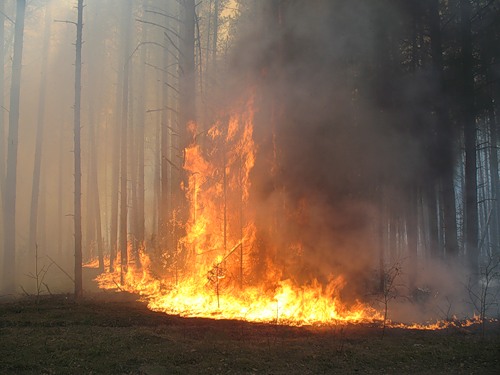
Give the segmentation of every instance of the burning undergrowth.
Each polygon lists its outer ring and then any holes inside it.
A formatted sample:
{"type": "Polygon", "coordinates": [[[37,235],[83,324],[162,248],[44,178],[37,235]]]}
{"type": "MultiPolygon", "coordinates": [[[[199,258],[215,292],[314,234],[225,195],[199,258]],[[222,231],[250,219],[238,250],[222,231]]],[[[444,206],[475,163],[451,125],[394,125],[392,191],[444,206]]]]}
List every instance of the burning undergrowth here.
{"type": "MultiPolygon", "coordinates": [[[[360,322],[380,319],[380,315],[376,310],[354,298],[344,298],[343,294],[349,282],[341,272],[333,272],[332,254],[321,264],[309,260],[319,258],[310,252],[317,246],[334,251],[333,244],[327,244],[321,230],[315,233],[313,227],[323,228],[306,198],[302,199],[298,206],[287,206],[286,190],[275,191],[275,200],[267,208],[266,219],[262,217],[262,204],[258,205],[252,195],[252,177],[258,148],[254,142],[254,102],[250,99],[242,111],[228,115],[225,120],[216,122],[207,132],[207,138],[203,146],[195,142],[187,148],[184,168],[187,182],[184,191],[189,207],[189,216],[184,228],[185,235],[180,239],[175,249],[163,250],[164,270],[162,277],[153,271],[147,252],[143,253],[140,267],[129,266],[120,289],[142,294],[151,309],[188,316],[241,319],[251,321],[271,321],[292,324],[310,324],[337,321],[360,322]]],[[[98,279],[101,288],[117,288],[120,272],[119,266],[114,273],[103,273],[98,279]]],[[[196,135],[196,127],[191,123],[190,131],[196,135]]],[[[276,172],[271,170],[269,176],[276,172]]]]}
{"type": "MultiPolygon", "coordinates": [[[[202,317],[295,325],[383,322],[384,312],[368,302],[376,300],[370,292],[370,270],[368,256],[362,253],[346,255],[349,246],[368,246],[366,231],[370,227],[366,218],[359,222],[355,219],[367,216],[366,205],[352,203],[349,212],[351,223],[341,218],[344,208],[337,206],[339,213],[327,215],[331,205],[321,204],[321,197],[296,199],[284,186],[276,186],[266,200],[257,194],[253,185],[255,163],[259,161],[259,149],[254,141],[255,110],[253,100],[249,100],[241,109],[216,122],[207,132],[207,137],[203,145],[195,142],[186,149],[185,171],[187,184],[182,188],[190,211],[181,236],[175,248],[163,249],[161,258],[151,256],[151,249],[146,248],[140,255],[140,261],[130,264],[121,275],[120,261],[113,273],[103,273],[97,278],[100,288],[126,291],[140,294],[152,310],[189,317],[202,317]],[[335,238],[336,232],[344,235],[335,238]]],[[[439,329],[462,325],[457,320],[424,326],[416,324],[395,327],[439,329]]],[[[279,168],[277,160],[271,160],[267,178],[274,181],[279,168]]],[[[189,128],[193,135],[199,134],[192,123],[189,128]]]]}

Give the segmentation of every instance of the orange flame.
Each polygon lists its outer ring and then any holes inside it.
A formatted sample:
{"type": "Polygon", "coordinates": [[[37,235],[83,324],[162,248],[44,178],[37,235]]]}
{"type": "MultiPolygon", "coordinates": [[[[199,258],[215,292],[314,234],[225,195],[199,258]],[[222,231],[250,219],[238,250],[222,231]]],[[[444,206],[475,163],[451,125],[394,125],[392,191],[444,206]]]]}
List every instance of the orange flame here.
{"type": "MultiPolygon", "coordinates": [[[[185,226],[185,235],[180,239],[178,248],[183,252],[183,260],[176,263],[175,276],[157,276],[149,257],[144,252],[140,254],[140,268],[131,265],[127,268],[123,285],[118,284],[120,272],[119,261],[115,273],[104,273],[97,278],[100,288],[118,289],[140,294],[147,301],[149,309],[189,317],[206,317],[220,319],[234,319],[258,322],[271,322],[293,325],[382,321],[382,315],[370,306],[357,302],[348,306],[340,299],[340,293],[346,282],[342,276],[331,277],[325,285],[315,280],[303,285],[283,275],[282,270],[268,259],[264,276],[255,277],[256,226],[250,203],[251,172],[255,162],[256,147],[253,135],[254,110],[252,100],[240,114],[234,113],[229,116],[227,123],[220,121],[207,131],[209,147],[203,149],[196,143],[185,149],[185,169],[189,186],[183,188],[189,205],[189,216],[185,226]]],[[[302,249],[301,243],[293,243],[288,250],[300,256],[302,249]]],[[[191,122],[189,131],[196,134],[196,126],[191,122]]],[[[429,329],[439,329],[438,324],[429,329]]]]}

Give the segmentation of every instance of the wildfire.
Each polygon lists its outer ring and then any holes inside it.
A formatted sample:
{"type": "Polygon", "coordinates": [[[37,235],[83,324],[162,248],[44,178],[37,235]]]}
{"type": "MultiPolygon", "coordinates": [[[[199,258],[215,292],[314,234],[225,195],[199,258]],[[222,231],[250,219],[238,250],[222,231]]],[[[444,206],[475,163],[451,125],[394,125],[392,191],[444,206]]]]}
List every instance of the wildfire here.
{"type": "MultiPolygon", "coordinates": [[[[179,239],[177,249],[164,249],[165,258],[164,273],[160,276],[146,253],[141,254],[140,268],[130,264],[126,271],[123,284],[119,284],[120,267],[118,262],[114,273],[104,273],[97,278],[100,287],[106,289],[123,290],[141,295],[150,309],[186,317],[205,317],[217,319],[232,319],[293,325],[325,324],[348,322],[373,322],[382,320],[382,315],[373,308],[360,302],[347,305],[341,300],[341,292],[346,282],[342,276],[333,276],[326,282],[310,281],[303,285],[292,278],[284,276],[284,271],[269,258],[265,260],[265,272],[256,272],[258,265],[256,220],[250,203],[251,171],[254,166],[256,149],[253,136],[254,107],[251,102],[238,114],[231,114],[226,121],[219,121],[207,132],[208,136],[203,148],[198,144],[193,144],[185,150],[185,171],[188,183],[184,188],[185,196],[189,206],[189,215],[183,237],[179,239]]],[[[291,256],[302,256],[302,246],[295,242],[288,245],[291,256]]],[[[189,130],[196,135],[196,127],[192,123],[189,130]]],[[[437,329],[445,327],[436,325],[429,329],[437,329]]]]}

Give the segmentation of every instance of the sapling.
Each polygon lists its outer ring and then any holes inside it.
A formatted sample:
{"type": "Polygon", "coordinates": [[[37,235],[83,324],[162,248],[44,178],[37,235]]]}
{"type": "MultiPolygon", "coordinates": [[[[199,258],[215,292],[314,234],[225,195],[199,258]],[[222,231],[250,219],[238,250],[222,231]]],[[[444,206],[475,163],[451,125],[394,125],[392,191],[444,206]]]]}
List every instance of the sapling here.
{"type": "Polygon", "coordinates": [[[386,330],[389,307],[389,303],[393,300],[397,299],[400,295],[399,289],[400,285],[397,283],[399,279],[403,273],[402,268],[399,262],[395,262],[388,268],[384,269],[383,274],[384,283],[381,292],[381,296],[378,301],[382,303],[384,307],[384,311],[382,333],[382,339],[385,335],[385,330],[386,330]]]}
{"type": "Polygon", "coordinates": [[[481,324],[481,334],[484,338],[486,315],[490,308],[498,304],[498,298],[499,289],[494,287],[494,283],[500,279],[500,257],[493,255],[489,255],[480,267],[479,274],[479,279],[478,283],[473,283],[471,276],[466,287],[469,297],[469,301],[479,315],[479,320],[481,324]]]}

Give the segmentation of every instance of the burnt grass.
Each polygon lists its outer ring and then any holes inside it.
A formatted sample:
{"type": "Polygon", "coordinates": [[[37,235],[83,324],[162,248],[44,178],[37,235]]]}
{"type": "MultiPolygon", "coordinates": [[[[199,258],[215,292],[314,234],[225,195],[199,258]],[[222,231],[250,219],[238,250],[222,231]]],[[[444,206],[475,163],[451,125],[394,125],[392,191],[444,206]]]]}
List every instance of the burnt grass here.
{"type": "Polygon", "coordinates": [[[292,327],[268,324],[255,324],[237,321],[177,317],[151,311],[132,294],[102,292],[89,295],[77,302],[69,294],[39,298],[26,298],[0,303],[0,374],[276,374],[480,374],[500,374],[500,328],[498,322],[488,323],[484,339],[478,327],[456,328],[439,331],[424,331],[387,328],[383,339],[381,326],[356,325],[321,327],[292,327]]]}

